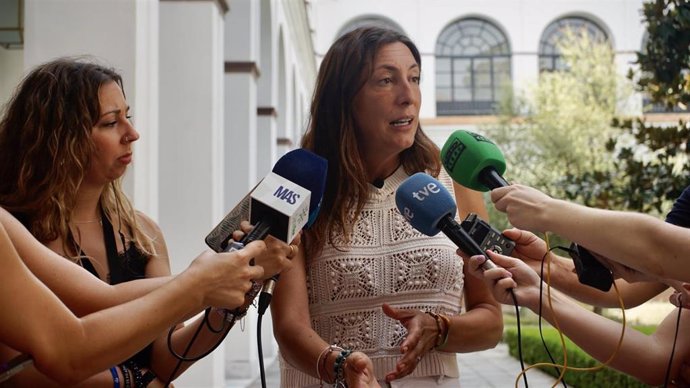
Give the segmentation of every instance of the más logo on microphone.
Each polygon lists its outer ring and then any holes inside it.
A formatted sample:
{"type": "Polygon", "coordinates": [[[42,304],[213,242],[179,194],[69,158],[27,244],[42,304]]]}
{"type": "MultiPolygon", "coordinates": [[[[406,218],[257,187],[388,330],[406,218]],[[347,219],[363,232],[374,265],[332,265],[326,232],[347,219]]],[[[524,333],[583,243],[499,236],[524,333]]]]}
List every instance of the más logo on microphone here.
{"type": "Polygon", "coordinates": [[[292,205],[294,205],[300,197],[300,194],[294,192],[288,188],[281,185],[277,189],[273,194],[273,196],[292,205]]]}

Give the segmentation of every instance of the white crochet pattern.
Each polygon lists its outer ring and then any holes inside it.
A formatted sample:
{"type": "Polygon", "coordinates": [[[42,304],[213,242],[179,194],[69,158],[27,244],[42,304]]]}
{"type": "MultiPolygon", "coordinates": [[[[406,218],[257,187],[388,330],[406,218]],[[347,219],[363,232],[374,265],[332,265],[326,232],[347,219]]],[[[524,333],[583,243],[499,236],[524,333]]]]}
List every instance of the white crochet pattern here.
{"type": "MultiPolygon", "coordinates": [[[[307,276],[310,314],[313,328],[326,342],[346,348],[365,352],[373,359],[378,379],[393,369],[400,356],[399,346],[407,331],[401,323],[385,315],[381,307],[385,302],[393,307],[437,312],[452,316],[460,313],[464,281],[463,276],[463,261],[455,252],[457,248],[442,232],[432,237],[424,235],[412,228],[395,207],[395,190],[408,176],[401,167],[386,180],[382,188],[371,187],[371,195],[354,227],[348,247],[343,245],[344,238],[336,239],[335,246],[326,244],[321,255],[308,261],[307,276]]],[[[412,375],[419,376],[444,374],[456,378],[458,373],[454,354],[434,351],[425,356],[412,375]]],[[[283,361],[282,385],[291,387],[315,383],[314,379],[293,369],[283,361]]]]}

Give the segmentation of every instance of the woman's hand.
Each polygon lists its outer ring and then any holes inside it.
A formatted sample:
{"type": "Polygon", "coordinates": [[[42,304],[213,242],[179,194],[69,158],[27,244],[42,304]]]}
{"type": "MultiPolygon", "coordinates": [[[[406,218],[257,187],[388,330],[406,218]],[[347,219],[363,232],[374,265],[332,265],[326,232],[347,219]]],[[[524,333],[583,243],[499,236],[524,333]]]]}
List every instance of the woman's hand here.
{"type": "Polygon", "coordinates": [[[487,251],[487,256],[499,267],[487,270],[483,270],[481,266],[486,259],[484,256],[478,255],[472,256],[469,261],[469,271],[472,275],[484,280],[491,289],[495,299],[502,304],[513,304],[512,292],[514,292],[517,299],[521,305],[525,305],[529,307],[530,303],[538,303],[539,297],[539,284],[541,282],[537,273],[521,260],[496,253],[492,251],[487,251]]]}
{"type": "Polygon", "coordinates": [[[243,305],[245,301],[245,294],[252,288],[252,279],[261,279],[264,275],[264,269],[260,266],[250,264],[252,258],[259,255],[267,249],[264,241],[254,241],[238,251],[218,253],[208,250],[199,255],[182,275],[188,273],[192,276],[196,275],[198,287],[203,293],[204,305],[229,309],[233,309],[243,305]]]}
{"type": "Polygon", "coordinates": [[[543,224],[542,220],[545,216],[545,212],[549,205],[555,201],[554,199],[536,189],[518,184],[514,184],[509,186],[497,188],[491,191],[490,195],[496,209],[506,214],[511,225],[521,229],[537,231],[543,231],[543,224]]]}
{"type": "MultiPolygon", "coordinates": [[[[301,231],[290,244],[288,244],[270,235],[263,240],[266,245],[266,251],[254,258],[254,264],[264,268],[264,274],[262,278],[257,280],[265,280],[270,278],[277,274],[290,269],[292,265],[291,259],[298,253],[301,239],[301,231]]],[[[232,236],[234,241],[239,241],[243,238],[245,234],[250,232],[254,227],[246,221],[242,221],[240,225],[241,229],[234,232],[232,236]]]]}
{"type": "Polygon", "coordinates": [[[344,377],[349,388],[381,388],[375,376],[373,369],[373,364],[370,358],[365,353],[359,352],[353,352],[345,361],[343,368],[344,377]]]}
{"type": "Polygon", "coordinates": [[[383,311],[386,315],[401,322],[407,330],[407,334],[400,347],[403,356],[398,362],[394,371],[387,373],[386,377],[386,381],[390,381],[404,377],[412,373],[423,356],[435,347],[438,337],[439,329],[435,319],[430,315],[420,310],[400,309],[384,304],[383,311]]]}

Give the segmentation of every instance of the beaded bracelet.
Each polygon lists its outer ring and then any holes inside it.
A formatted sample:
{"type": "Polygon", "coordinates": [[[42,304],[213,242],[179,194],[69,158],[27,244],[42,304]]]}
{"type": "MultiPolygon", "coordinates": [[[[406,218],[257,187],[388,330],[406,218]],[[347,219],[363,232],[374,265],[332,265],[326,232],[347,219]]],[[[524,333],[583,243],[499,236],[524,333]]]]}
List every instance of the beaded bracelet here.
{"type": "Polygon", "coordinates": [[[323,388],[323,379],[321,375],[321,370],[326,371],[327,354],[337,350],[340,351],[346,350],[336,345],[328,345],[320,354],[317,359],[316,366],[316,374],[319,379],[320,383],[320,388],[323,388]],[[321,361],[323,357],[323,363],[321,361]]]}
{"type": "Polygon", "coordinates": [[[110,368],[110,370],[113,380],[113,384],[114,388],[120,388],[120,383],[119,376],[117,370],[118,369],[114,366],[110,368]]]}
{"type": "Polygon", "coordinates": [[[123,388],[132,388],[131,383],[130,375],[129,374],[129,370],[125,364],[124,363],[119,365],[119,367],[122,373],[123,377],[123,388]]]}
{"type": "Polygon", "coordinates": [[[344,368],[345,362],[352,352],[351,350],[342,350],[336,358],[334,365],[334,374],[335,378],[334,385],[335,388],[345,388],[347,387],[344,376],[344,368]]]}
{"type": "Polygon", "coordinates": [[[134,380],[134,386],[137,388],[142,388],[146,387],[143,384],[143,379],[141,371],[136,363],[132,361],[131,360],[128,364],[132,371],[133,376],[134,380]]]}

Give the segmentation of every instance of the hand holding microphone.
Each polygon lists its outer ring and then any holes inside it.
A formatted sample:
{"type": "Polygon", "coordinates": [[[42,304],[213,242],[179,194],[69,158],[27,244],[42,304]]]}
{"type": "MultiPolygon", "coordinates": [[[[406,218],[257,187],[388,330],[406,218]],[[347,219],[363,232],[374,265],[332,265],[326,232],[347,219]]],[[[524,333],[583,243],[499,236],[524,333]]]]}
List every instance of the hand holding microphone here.
{"type": "MultiPolygon", "coordinates": [[[[240,249],[251,241],[268,239],[269,247],[268,253],[254,260],[256,264],[286,264],[297,253],[300,233],[303,227],[311,225],[316,220],[325,188],[328,164],[325,159],[305,149],[296,149],[285,154],[278,160],[269,174],[220,222],[206,238],[206,242],[214,249],[231,250],[240,249]],[[243,218],[249,220],[252,226],[247,232],[239,241],[235,240],[225,247],[226,242],[240,225],[243,218]]],[[[270,302],[275,284],[283,267],[279,265],[274,270],[266,272],[273,275],[264,283],[259,301],[259,313],[263,315],[270,302]]]]}
{"type": "MultiPolygon", "coordinates": [[[[505,161],[502,153],[498,147],[484,136],[467,131],[458,130],[451,135],[442,148],[441,157],[444,167],[453,180],[466,187],[480,191],[491,191],[491,198],[498,210],[506,213],[511,224],[519,228],[529,230],[546,231],[549,220],[555,216],[547,213],[550,206],[558,201],[535,189],[519,185],[510,185],[502,176],[505,170],[505,161]]],[[[580,282],[605,291],[609,290],[613,281],[610,271],[597,260],[588,260],[589,253],[584,247],[578,246],[581,255],[573,255],[578,276],[580,282]]]]}
{"type": "Polygon", "coordinates": [[[526,186],[516,184],[511,186],[502,187],[492,190],[490,195],[496,209],[506,214],[510,223],[517,228],[534,231],[543,232],[547,231],[547,227],[549,220],[552,215],[547,214],[547,211],[556,200],[536,189],[526,186]]]}

